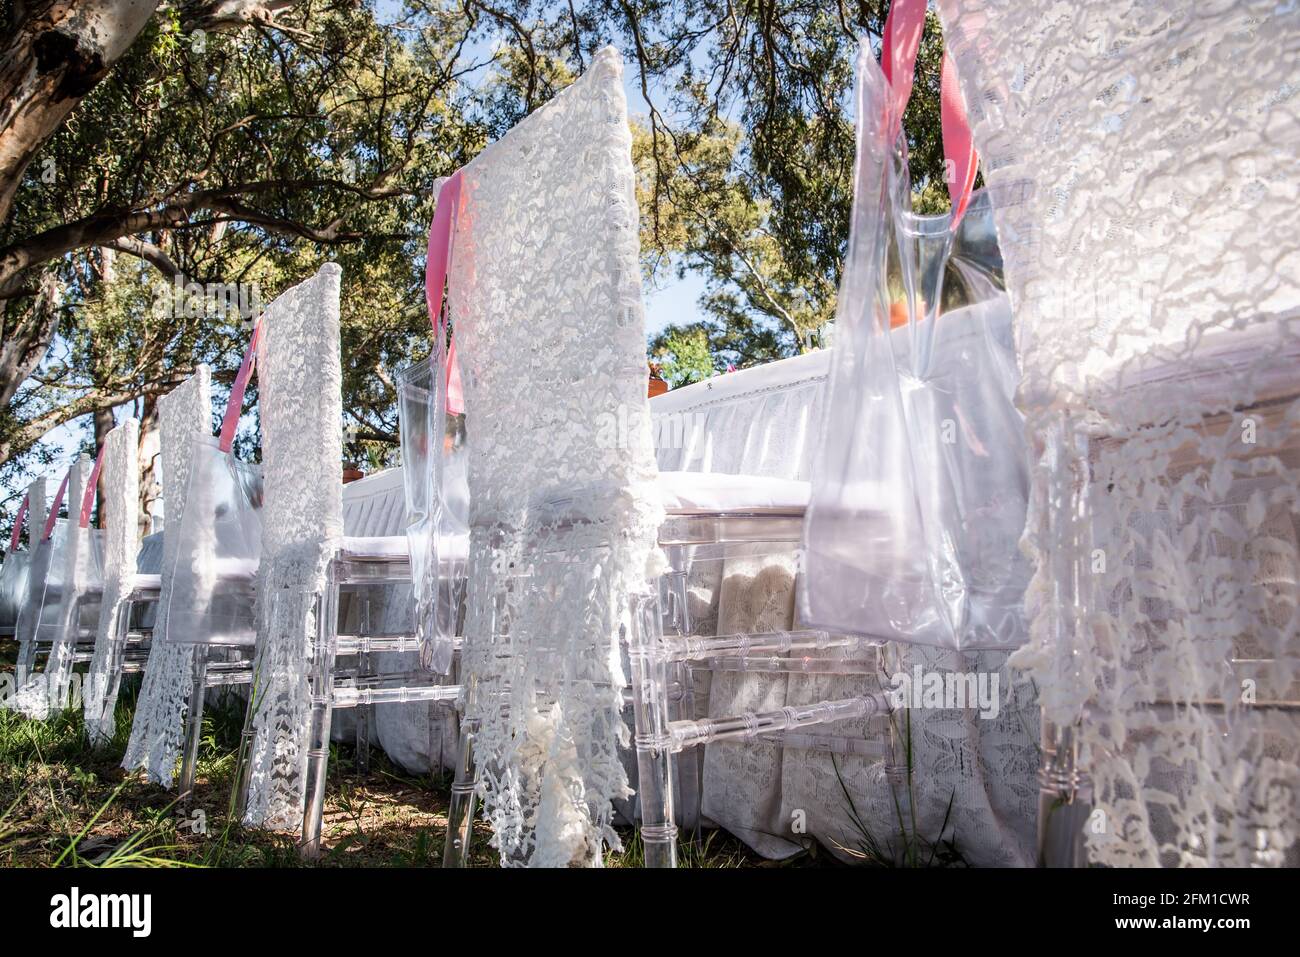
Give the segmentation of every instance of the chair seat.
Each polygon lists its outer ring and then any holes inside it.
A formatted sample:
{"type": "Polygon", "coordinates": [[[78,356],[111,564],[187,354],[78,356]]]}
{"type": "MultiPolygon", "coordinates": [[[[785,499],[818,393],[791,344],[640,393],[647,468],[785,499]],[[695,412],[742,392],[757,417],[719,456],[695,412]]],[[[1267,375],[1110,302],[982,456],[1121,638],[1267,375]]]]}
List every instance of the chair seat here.
{"type": "Polygon", "coordinates": [[[152,591],[161,589],[161,574],[142,573],[136,572],[131,580],[131,585],[132,589],[142,591],[152,591]]]}
{"type": "Polygon", "coordinates": [[[242,581],[253,582],[256,578],[260,562],[256,559],[240,558],[217,558],[214,563],[214,570],[218,579],[225,581],[242,581]]]}
{"type": "Polygon", "coordinates": [[[810,495],[809,482],[760,476],[717,473],[683,472],[659,472],[658,483],[663,507],[671,515],[714,514],[759,514],[800,515],[806,510],[810,495]]]}

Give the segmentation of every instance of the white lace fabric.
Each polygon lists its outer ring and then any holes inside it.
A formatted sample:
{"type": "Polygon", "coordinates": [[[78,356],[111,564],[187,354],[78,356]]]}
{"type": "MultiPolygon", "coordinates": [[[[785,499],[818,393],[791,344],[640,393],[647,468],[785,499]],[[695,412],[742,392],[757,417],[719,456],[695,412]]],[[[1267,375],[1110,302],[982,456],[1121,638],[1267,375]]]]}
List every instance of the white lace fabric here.
{"type": "Polygon", "coordinates": [[[112,740],[116,726],[114,712],[120,676],[110,673],[115,641],[125,642],[126,635],[117,633],[116,626],[122,605],[132,590],[139,544],[139,422],[129,417],[106,435],[101,476],[106,514],[101,540],[103,544],[103,586],[93,657],[83,689],[83,707],[88,737],[93,746],[112,740]]]}
{"type": "Polygon", "coordinates": [[[327,563],[342,532],[342,408],[339,315],[340,267],[330,262],[308,280],[283,293],[265,310],[258,363],[263,459],[264,494],[261,561],[258,574],[256,608],[258,635],[254,671],[254,740],[251,747],[245,824],[278,830],[295,830],[301,826],[305,788],[309,704],[308,675],[311,645],[316,636],[316,601],[324,587],[327,563]]]}
{"type": "Polygon", "coordinates": [[[1300,14],[1293,3],[1247,0],[1225,3],[1061,2],[1027,5],[1014,0],[938,0],[995,208],[1024,375],[1019,399],[1037,456],[1025,542],[1037,568],[1028,596],[1032,641],[1012,658],[1040,688],[1044,720],[1059,727],[1077,726],[1081,766],[1092,778],[1096,811],[1087,830],[1087,853],[1095,863],[1144,866],[1277,865],[1295,859],[1300,792],[1296,713],[1268,704],[1292,699],[1300,656],[1297,525],[1300,514],[1300,406],[1293,400],[1300,362],[1300,240],[1291,215],[1300,203],[1300,95],[1293,80],[1300,53],[1300,14]]]}
{"type": "Polygon", "coordinates": [[[194,374],[170,393],[158,399],[163,497],[175,528],[170,534],[164,528],[160,594],[149,657],[146,665],[123,767],[129,769],[143,767],[149,779],[169,789],[173,780],[183,744],[183,727],[193,675],[195,645],[162,639],[166,632],[166,610],[170,605],[173,572],[180,544],[176,534],[185,506],[194,438],[209,434],[211,427],[211,379],[209,366],[200,363],[194,374]]]}
{"type": "Polygon", "coordinates": [[[27,512],[25,521],[28,532],[28,544],[26,550],[9,552],[5,557],[5,563],[14,562],[13,570],[6,574],[6,587],[9,591],[8,600],[12,603],[14,618],[14,639],[22,644],[35,629],[31,621],[32,610],[28,601],[31,584],[32,565],[38,542],[46,521],[46,479],[40,478],[30,483],[26,490],[27,512]],[[23,563],[27,566],[20,577],[17,573],[19,569],[17,556],[26,554],[23,563]]]}
{"type": "Polygon", "coordinates": [[[44,564],[44,568],[35,568],[29,580],[28,600],[18,623],[19,655],[22,661],[31,643],[51,643],[43,674],[31,674],[6,705],[34,720],[47,720],[53,711],[66,707],[75,660],[75,635],[81,623],[73,596],[86,585],[90,575],[92,530],[79,528],[79,518],[83,490],[91,472],[91,461],[84,455],[72,466],[64,500],[67,505],[68,518],[58,520],[49,539],[38,545],[44,552],[34,564],[44,564]],[[57,580],[57,586],[46,587],[57,580]]]}
{"type": "Polygon", "coordinates": [[[503,863],[548,866],[600,863],[603,845],[620,846],[611,822],[613,800],[630,794],[617,749],[629,739],[621,714],[620,633],[629,625],[629,597],[644,586],[661,514],[653,489],[655,469],[649,425],[634,180],[621,61],[612,47],[599,53],[583,77],[467,165],[451,270],[449,302],[465,384],[471,501],[470,572],[463,669],[477,685],[466,718],[479,722],[480,792],[503,863]],[[628,423],[625,442],[608,442],[604,418],[617,422],[622,411],[628,423]]]}

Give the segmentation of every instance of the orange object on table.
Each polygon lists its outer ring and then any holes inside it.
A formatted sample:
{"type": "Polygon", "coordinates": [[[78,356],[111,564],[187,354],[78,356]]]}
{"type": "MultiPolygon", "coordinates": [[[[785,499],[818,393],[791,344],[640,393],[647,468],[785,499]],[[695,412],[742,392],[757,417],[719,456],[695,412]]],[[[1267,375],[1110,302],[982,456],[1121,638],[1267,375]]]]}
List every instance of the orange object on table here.
{"type": "Polygon", "coordinates": [[[650,362],[649,367],[648,390],[648,397],[654,397],[666,393],[669,389],[669,384],[660,376],[660,367],[650,362]]]}

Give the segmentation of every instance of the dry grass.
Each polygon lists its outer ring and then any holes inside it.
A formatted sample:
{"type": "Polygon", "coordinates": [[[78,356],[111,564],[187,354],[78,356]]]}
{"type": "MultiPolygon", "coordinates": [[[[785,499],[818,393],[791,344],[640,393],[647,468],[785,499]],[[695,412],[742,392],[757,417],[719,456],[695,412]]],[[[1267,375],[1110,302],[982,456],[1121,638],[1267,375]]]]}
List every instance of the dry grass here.
{"type": "MultiPolygon", "coordinates": [[[[316,866],[330,867],[439,866],[442,858],[450,780],[442,776],[411,777],[375,750],[368,775],[357,775],[350,747],[336,747],[331,757],[324,832],[325,855],[309,866],[299,858],[295,837],[241,828],[230,813],[236,749],[244,704],[236,698],[207,708],[195,792],[183,805],[173,794],[120,767],[132,719],[136,681],[125,683],[117,715],[118,734],[108,746],[93,750],[87,745],[80,715],[70,710],[46,722],[31,721],[8,711],[0,711],[0,866],[137,866],[204,867],[316,866]]],[[[684,866],[707,867],[771,866],[727,834],[713,831],[697,842],[682,844],[681,861],[684,866]]],[[[497,866],[487,827],[479,820],[471,853],[472,866],[497,866]]],[[[639,866],[642,852],[634,830],[623,831],[626,852],[606,855],[608,867],[639,866]]],[[[11,641],[0,643],[0,670],[11,670],[15,648],[11,641]]]]}

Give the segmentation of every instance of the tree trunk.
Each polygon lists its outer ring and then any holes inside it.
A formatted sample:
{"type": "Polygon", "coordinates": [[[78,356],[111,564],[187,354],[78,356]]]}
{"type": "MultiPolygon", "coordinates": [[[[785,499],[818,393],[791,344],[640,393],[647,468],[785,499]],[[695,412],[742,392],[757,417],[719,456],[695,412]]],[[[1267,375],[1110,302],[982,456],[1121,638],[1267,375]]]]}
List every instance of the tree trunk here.
{"type": "Polygon", "coordinates": [[[159,416],[157,396],[147,395],[141,400],[138,460],[140,469],[139,495],[140,537],[150,534],[152,530],[151,517],[155,506],[161,497],[161,486],[159,416]]]}
{"type": "MultiPolygon", "coordinates": [[[[94,412],[95,455],[102,448],[108,434],[115,426],[114,416],[111,409],[102,409],[94,412]]],[[[105,498],[101,481],[95,491],[96,513],[96,527],[103,528],[105,515],[105,498]]],[[[79,502],[76,508],[80,508],[79,502]]]]}
{"type": "Polygon", "coordinates": [[[36,0],[26,6],[14,32],[0,50],[0,156],[0,223],[7,220],[23,175],[38,151],[80,101],[109,71],[142,30],[158,6],[158,0],[36,0]]]}
{"type": "MultiPolygon", "coordinates": [[[[36,0],[17,7],[13,33],[0,47],[0,224],[7,220],[23,175],[39,150],[81,100],[104,77],[137,38],[159,6],[159,0],[36,0]]],[[[219,32],[237,30],[252,24],[276,27],[275,14],[293,6],[295,0],[190,0],[181,6],[183,31],[219,32]]]]}
{"type": "MultiPolygon", "coordinates": [[[[0,41],[0,225],[8,221],[24,175],[38,153],[83,98],[103,79],[138,37],[160,5],[160,0],[34,0],[13,5],[8,35],[0,41]]],[[[128,220],[124,228],[95,232],[96,217],[83,224],[64,224],[41,235],[63,238],[64,246],[54,250],[26,250],[21,236],[7,246],[0,275],[0,406],[7,406],[44,356],[57,331],[59,308],[54,272],[36,272],[65,251],[89,244],[106,245],[145,258],[169,276],[180,273],[159,248],[135,238],[135,234],[157,226],[146,213],[138,213],[139,223],[128,220]],[[85,242],[66,243],[80,231],[86,232],[85,242]]],[[[188,0],[181,5],[182,30],[233,31],[252,24],[278,28],[274,15],[292,6],[295,0],[188,0]]],[[[0,465],[30,439],[30,429],[0,441],[0,465]]],[[[51,165],[39,171],[58,184],[59,170],[51,165]]],[[[185,211],[175,213],[183,221],[185,211]]]]}
{"type": "Polygon", "coordinates": [[[42,276],[33,299],[25,305],[16,303],[4,305],[4,313],[0,315],[0,405],[8,405],[22,383],[38,365],[57,330],[61,303],[61,290],[54,272],[48,269],[42,276]]]}

